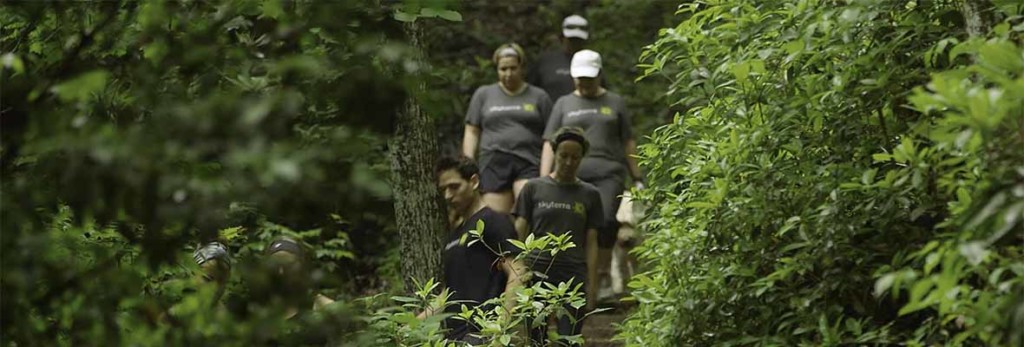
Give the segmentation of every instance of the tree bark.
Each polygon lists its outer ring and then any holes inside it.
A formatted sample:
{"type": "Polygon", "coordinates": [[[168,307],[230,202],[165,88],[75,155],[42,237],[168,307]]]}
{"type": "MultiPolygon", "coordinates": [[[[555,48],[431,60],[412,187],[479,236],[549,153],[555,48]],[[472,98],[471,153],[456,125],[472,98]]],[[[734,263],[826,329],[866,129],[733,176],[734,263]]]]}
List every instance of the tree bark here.
{"type": "MultiPolygon", "coordinates": [[[[447,222],[444,213],[443,200],[436,185],[434,167],[438,154],[437,130],[433,120],[423,112],[416,100],[415,91],[410,94],[396,118],[394,132],[389,142],[392,171],[391,180],[396,220],[400,238],[401,266],[408,290],[416,289],[410,277],[422,283],[431,278],[441,281],[441,254],[447,222]]],[[[420,30],[417,22],[405,23],[405,31],[413,47],[420,47],[420,30]]],[[[416,88],[423,90],[426,86],[420,82],[416,88]]]]}
{"type": "Polygon", "coordinates": [[[963,14],[968,34],[972,37],[985,37],[994,24],[994,7],[990,0],[963,0],[963,14]]]}

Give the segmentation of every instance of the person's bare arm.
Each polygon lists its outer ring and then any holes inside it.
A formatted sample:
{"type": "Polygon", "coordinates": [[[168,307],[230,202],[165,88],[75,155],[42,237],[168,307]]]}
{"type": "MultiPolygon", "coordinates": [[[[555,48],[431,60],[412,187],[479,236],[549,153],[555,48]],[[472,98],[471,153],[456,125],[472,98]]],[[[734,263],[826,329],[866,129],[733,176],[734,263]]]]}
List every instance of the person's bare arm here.
{"type": "Polygon", "coordinates": [[[639,168],[637,158],[635,157],[636,153],[636,142],[634,139],[630,139],[625,142],[625,151],[628,168],[633,179],[635,184],[643,181],[643,175],[639,168]]]}
{"type": "Polygon", "coordinates": [[[465,127],[462,147],[462,151],[465,156],[474,159],[476,154],[479,143],[481,128],[477,126],[466,124],[465,127]]]}
{"type": "Polygon", "coordinates": [[[529,278],[529,272],[524,264],[513,257],[504,257],[501,262],[502,269],[507,274],[507,280],[504,292],[504,308],[502,315],[502,319],[508,319],[516,306],[516,297],[515,290],[523,286],[529,278]]]}
{"type": "Polygon", "coordinates": [[[585,291],[586,309],[588,312],[596,309],[597,297],[598,249],[598,245],[597,241],[598,237],[596,229],[591,228],[587,232],[586,251],[587,278],[585,291]]]}
{"type": "MultiPolygon", "coordinates": [[[[422,320],[434,315],[444,308],[435,307],[433,302],[429,302],[427,306],[424,311],[417,315],[418,319],[422,320]]],[[[444,288],[441,293],[440,297],[448,298],[448,289],[444,288]]]]}
{"type": "Polygon", "coordinates": [[[519,241],[525,241],[528,233],[529,232],[528,227],[528,223],[526,219],[522,217],[517,217],[514,223],[514,226],[516,230],[519,241]]]}
{"type": "Polygon", "coordinates": [[[540,178],[548,175],[552,172],[553,168],[554,155],[553,150],[552,144],[548,141],[544,141],[543,147],[541,155],[540,170],[539,168],[540,178]]]}

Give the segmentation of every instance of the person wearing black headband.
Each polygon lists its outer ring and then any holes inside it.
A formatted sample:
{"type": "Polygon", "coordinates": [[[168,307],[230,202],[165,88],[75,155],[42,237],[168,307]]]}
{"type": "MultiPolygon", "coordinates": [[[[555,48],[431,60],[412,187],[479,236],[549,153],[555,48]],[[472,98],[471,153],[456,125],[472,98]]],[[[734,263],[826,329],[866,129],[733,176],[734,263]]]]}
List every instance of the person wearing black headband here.
{"type": "Polygon", "coordinates": [[[544,91],[525,82],[522,74],[526,60],[525,53],[519,45],[511,43],[498,47],[492,57],[498,73],[499,82],[479,87],[473,95],[466,112],[462,151],[463,155],[477,161],[480,171],[480,189],[485,203],[497,212],[509,213],[518,194],[527,179],[537,177],[543,140],[541,138],[552,104],[551,100],[544,91]]]}
{"type": "MultiPolygon", "coordinates": [[[[527,262],[535,272],[543,273],[547,276],[538,276],[543,281],[556,286],[562,283],[570,283],[570,289],[582,283],[583,293],[586,299],[586,311],[591,311],[596,305],[594,282],[597,272],[597,230],[604,222],[602,203],[598,188],[577,178],[577,172],[584,157],[591,148],[582,128],[566,127],[560,129],[552,138],[554,149],[554,168],[548,175],[530,180],[523,189],[513,214],[516,218],[515,225],[521,241],[529,234],[540,237],[550,234],[561,236],[567,234],[576,246],[552,256],[549,251],[532,251],[527,258],[527,262]]],[[[565,309],[572,315],[559,318],[557,324],[559,334],[564,336],[577,335],[582,331],[584,311],[566,304],[565,309]]],[[[531,331],[531,339],[536,344],[544,344],[547,324],[541,324],[531,331]]]]}
{"type": "MultiPolygon", "coordinates": [[[[307,253],[304,247],[296,240],[286,237],[281,237],[272,241],[266,249],[266,255],[275,276],[281,280],[282,290],[286,292],[298,295],[309,295],[304,293],[310,280],[307,267],[307,253]]],[[[313,295],[312,310],[318,310],[335,301],[319,293],[313,295]]],[[[294,302],[286,310],[285,318],[289,319],[295,316],[301,311],[306,310],[300,306],[310,303],[305,300],[305,304],[298,304],[294,302]]],[[[302,298],[285,298],[300,301],[302,298]]]]}

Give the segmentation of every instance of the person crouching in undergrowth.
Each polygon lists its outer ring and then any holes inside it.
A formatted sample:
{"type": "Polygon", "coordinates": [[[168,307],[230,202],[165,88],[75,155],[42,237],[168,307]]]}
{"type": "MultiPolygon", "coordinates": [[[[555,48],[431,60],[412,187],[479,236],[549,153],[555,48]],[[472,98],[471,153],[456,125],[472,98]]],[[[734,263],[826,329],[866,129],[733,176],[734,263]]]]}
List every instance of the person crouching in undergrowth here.
{"type": "Polygon", "coordinates": [[[285,319],[291,319],[302,313],[306,313],[310,310],[318,310],[335,301],[321,294],[317,293],[310,295],[312,288],[312,281],[308,264],[307,252],[302,245],[293,239],[286,237],[280,237],[271,242],[266,251],[266,259],[270,266],[272,281],[279,282],[274,284],[282,293],[286,304],[285,319]]]}
{"type": "MultiPolygon", "coordinates": [[[[558,334],[562,336],[580,335],[585,313],[593,310],[596,304],[597,245],[598,229],[604,222],[602,202],[598,188],[576,177],[579,167],[587,152],[589,145],[582,129],[575,127],[563,127],[553,136],[554,158],[554,168],[549,175],[530,180],[525,186],[517,203],[514,214],[516,218],[515,225],[521,241],[532,233],[536,238],[552,234],[558,236],[570,234],[570,241],[577,246],[551,256],[548,251],[532,251],[526,258],[535,273],[543,274],[539,280],[557,286],[561,283],[570,283],[570,288],[576,288],[581,282],[586,301],[586,312],[565,304],[565,309],[571,316],[563,316],[557,321],[558,334]]],[[[534,345],[544,345],[547,338],[547,324],[543,323],[530,331],[534,345]]]]}
{"type": "MultiPolygon", "coordinates": [[[[462,222],[449,234],[443,251],[444,295],[450,294],[449,301],[460,301],[471,308],[503,295],[504,305],[503,315],[506,319],[515,305],[514,290],[522,285],[522,278],[527,275],[527,269],[514,258],[520,250],[507,240],[516,238],[514,227],[509,216],[492,209],[485,204],[478,189],[480,183],[478,167],[474,161],[466,157],[454,158],[448,157],[440,159],[435,170],[439,187],[451,208],[460,215],[462,222]],[[484,222],[478,241],[473,243],[474,237],[463,237],[475,229],[479,221],[484,222]]],[[[485,342],[476,333],[481,330],[471,322],[453,318],[445,319],[446,337],[450,340],[477,344],[485,342]]],[[[444,308],[445,313],[459,313],[462,305],[450,305],[444,308]]],[[[430,308],[418,317],[422,319],[441,311],[437,308],[430,308]]],[[[485,307],[484,313],[490,309],[485,307]]]]}
{"type": "Polygon", "coordinates": [[[193,259],[201,269],[201,277],[204,282],[216,284],[216,291],[213,299],[216,303],[223,296],[231,273],[231,261],[229,252],[226,246],[219,242],[210,242],[195,250],[193,254],[193,259]]]}

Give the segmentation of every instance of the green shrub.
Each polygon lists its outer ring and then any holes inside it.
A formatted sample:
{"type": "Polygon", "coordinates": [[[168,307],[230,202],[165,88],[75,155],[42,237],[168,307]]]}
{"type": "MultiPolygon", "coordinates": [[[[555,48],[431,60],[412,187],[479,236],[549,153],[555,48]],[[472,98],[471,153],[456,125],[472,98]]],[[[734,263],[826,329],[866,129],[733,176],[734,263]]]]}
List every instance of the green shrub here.
{"type": "Polygon", "coordinates": [[[679,12],[686,17],[677,27],[663,29],[659,40],[647,48],[642,57],[648,78],[661,76],[673,79],[672,98],[689,112],[677,115],[674,123],[657,129],[639,152],[652,184],[638,196],[653,207],[643,227],[650,235],[637,252],[651,269],[630,283],[640,307],[627,321],[619,337],[630,344],[657,346],[692,345],[1009,345],[1020,340],[1022,301],[1021,167],[1022,159],[1021,44],[1020,7],[1003,5],[991,38],[967,40],[960,9],[950,2],[844,1],[723,1],[684,4],[679,12]]]}

